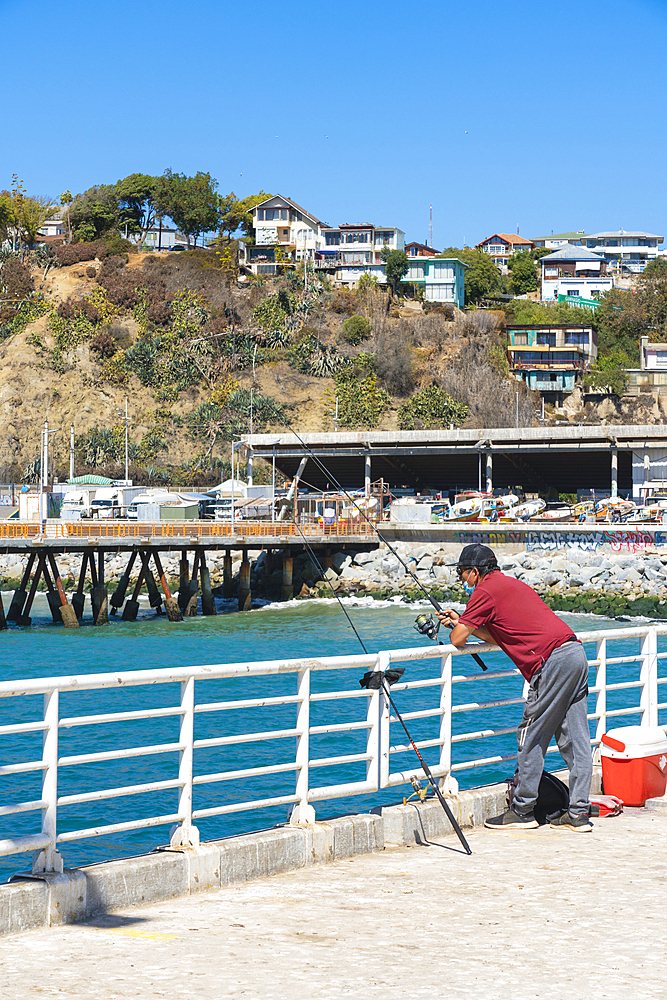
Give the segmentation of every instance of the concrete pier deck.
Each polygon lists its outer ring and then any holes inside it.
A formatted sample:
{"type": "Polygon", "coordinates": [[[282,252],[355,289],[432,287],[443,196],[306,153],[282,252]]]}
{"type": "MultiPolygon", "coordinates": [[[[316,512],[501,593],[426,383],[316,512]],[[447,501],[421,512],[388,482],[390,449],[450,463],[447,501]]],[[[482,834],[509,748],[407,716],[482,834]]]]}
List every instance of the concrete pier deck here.
{"type": "Polygon", "coordinates": [[[621,817],[596,820],[593,833],[575,835],[550,829],[501,833],[475,829],[467,833],[474,853],[467,858],[453,836],[420,846],[397,847],[195,895],[105,915],[89,921],[0,938],[1,998],[66,997],[78,1000],[161,997],[206,1000],[289,1000],[300,998],[474,998],[520,1000],[549,997],[590,996],[612,1000],[650,1000],[667,992],[664,903],[667,878],[667,811],[657,811],[627,809],[621,817]]]}

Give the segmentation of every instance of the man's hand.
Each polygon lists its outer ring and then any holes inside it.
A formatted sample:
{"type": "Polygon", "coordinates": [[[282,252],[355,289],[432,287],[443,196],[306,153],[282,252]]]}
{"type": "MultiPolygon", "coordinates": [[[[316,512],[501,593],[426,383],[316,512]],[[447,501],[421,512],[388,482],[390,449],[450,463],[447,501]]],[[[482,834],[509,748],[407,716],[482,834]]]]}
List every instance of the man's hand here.
{"type": "Polygon", "coordinates": [[[445,609],[436,615],[442,624],[451,630],[459,621],[459,613],[452,609],[445,609]]]}

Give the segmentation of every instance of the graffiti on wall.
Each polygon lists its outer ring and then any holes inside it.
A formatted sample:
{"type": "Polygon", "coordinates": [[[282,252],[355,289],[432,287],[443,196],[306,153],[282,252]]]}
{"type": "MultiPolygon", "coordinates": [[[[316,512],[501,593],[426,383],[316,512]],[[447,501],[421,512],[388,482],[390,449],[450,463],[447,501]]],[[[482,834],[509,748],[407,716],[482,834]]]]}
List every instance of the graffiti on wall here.
{"type": "Polygon", "coordinates": [[[474,543],[486,544],[492,547],[508,544],[525,545],[527,550],[556,550],[572,548],[587,551],[596,551],[599,546],[609,546],[613,552],[623,552],[634,553],[654,546],[659,547],[667,545],[667,532],[660,531],[650,532],[618,530],[612,531],[586,531],[528,531],[524,532],[508,531],[486,532],[455,532],[455,539],[462,545],[474,543]]]}

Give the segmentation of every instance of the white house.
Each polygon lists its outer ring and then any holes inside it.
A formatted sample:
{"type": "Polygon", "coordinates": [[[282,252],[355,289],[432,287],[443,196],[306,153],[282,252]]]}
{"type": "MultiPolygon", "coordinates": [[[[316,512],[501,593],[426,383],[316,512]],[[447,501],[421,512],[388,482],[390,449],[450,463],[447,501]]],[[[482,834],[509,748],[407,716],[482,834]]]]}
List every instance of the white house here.
{"type": "Polygon", "coordinates": [[[583,245],[604,257],[609,264],[621,269],[636,273],[641,272],[649,261],[655,258],[659,253],[658,247],[663,241],[663,237],[641,231],[627,231],[621,229],[617,231],[600,232],[586,236],[583,245]]]}
{"type": "Polygon", "coordinates": [[[67,221],[59,218],[54,218],[45,220],[39,230],[39,235],[46,237],[61,236],[67,235],[67,221]]]}
{"type": "Polygon", "coordinates": [[[255,245],[260,246],[278,246],[294,248],[297,259],[311,258],[316,251],[323,248],[322,230],[327,225],[288,198],[278,195],[266,200],[253,208],[252,213],[256,236],[255,245]]]}
{"type": "Polygon", "coordinates": [[[613,278],[607,275],[607,263],[604,258],[584,247],[577,247],[567,244],[558,250],[541,258],[539,262],[542,270],[542,288],[541,297],[543,301],[557,301],[560,295],[590,299],[596,299],[613,287],[613,278]]]}
{"type": "Polygon", "coordinates": [[[324,243],[324,249],[320,255],[323,260],[329,259],[330,264],[336,267],[335,277],[338,284],[349,285],[356,283],[364,272],[377,277],[379,283],[386,283],[381,254],[385,246],[390,250],[404,250],[405,242],[405,233],[396,227],[377,227],[369,223],[363,224],[346,224],[336,227],[325,227],[322,232],[324,243]]]}
{"type": "Polygon", "coordinates": [[[532,241],[536,248],[546,248],[556,250],[567,244],[578,246],[586,245],[582,242],[586,239],[587,235],[583,229],[579,231],[553,234],[549,236],[533,238],[532,241]]]}

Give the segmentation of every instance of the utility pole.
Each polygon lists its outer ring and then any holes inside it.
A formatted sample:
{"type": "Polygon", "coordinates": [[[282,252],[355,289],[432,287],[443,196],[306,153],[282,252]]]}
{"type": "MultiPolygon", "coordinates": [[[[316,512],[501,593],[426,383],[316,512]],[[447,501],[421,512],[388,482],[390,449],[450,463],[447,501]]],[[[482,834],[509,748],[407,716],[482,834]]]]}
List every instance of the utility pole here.
{"type": "Polygon", "coordinates": [[[74,425],[72,422],[70,430],[70,453],[69,476],[70,479],[74,479],[75,473],[75,436],[74,425]]]}
{"type": "Polygon", "coordinates": [[[125,403],[125,478],[126,484],[129,480],[129,442],[128,419],[128,400],[126,396],[125,403]]]}
{"type": "Polygon", "coordinates": [[[433,237],[432,214],[432,205],[430,205],[430,211],[429,234],[429,247],[433,248],[433,237]]]}
{"type": "Polygon", "coordinates": [[[516,428],[520,427],[519,426],[519,392],[516,392],[516,428]]]}

